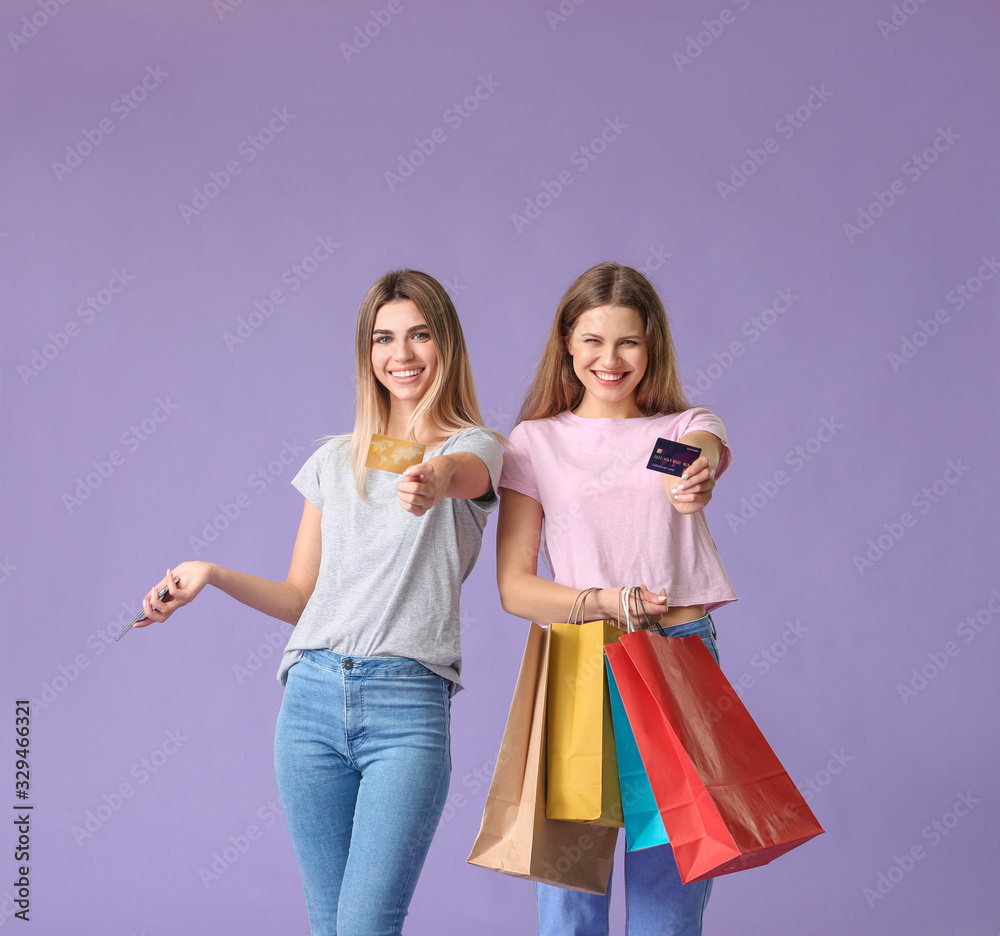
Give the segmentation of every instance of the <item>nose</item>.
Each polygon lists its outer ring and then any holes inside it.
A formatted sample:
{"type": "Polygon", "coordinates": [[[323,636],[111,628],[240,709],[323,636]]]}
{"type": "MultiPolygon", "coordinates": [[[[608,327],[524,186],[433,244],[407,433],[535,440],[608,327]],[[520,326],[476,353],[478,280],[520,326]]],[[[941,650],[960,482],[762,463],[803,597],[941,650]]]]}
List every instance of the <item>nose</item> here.
{"type": "Polygon", "coordinates": [[[620,363],[619,350],[617,345],[607,345],[601,357],[601,363],[609,369],[613,369],[616,365],[620,363]]]}
{"type": "Polygon", "coordinates": [[[394,353],[394,357],[397,361],[404,362],[412,358],[412,351],[408,338],[402,338],[395,346],[394,353]]]}

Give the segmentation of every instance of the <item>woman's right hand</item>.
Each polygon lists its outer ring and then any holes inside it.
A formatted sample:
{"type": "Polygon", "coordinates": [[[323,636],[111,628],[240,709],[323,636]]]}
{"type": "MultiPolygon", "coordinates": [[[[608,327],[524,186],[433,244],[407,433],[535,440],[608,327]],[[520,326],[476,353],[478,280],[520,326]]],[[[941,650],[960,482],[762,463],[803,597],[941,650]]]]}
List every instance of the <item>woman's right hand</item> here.
{"type": "Polygon", "coordinates": [[[146,627],[151,623],[162,623],[178,608],[191,602],[210,581],[211,564],[203,561],[189,561],[180,564],[172,570],[168,569],[163,579],[153,587],[143,600],[143,611],[147,619],[137,622],[134,627],[146,627]],[[159,599],[159,593],[165,586],[170,596],[169,601],[159,599]]]}
{"type": "MultiPolygon", "coordinates": [[[[650,619],[658,619],[668,608],[666,591],[661,588],[658,594],[651,591],[643,584],[633,596],[630,609],[633,619],[642,620],[642,608],[637,605],[636,597],[640,598],[650,619]]],[[[600,589],[595,596],[599,608],[605,620],[611,620],[620,619],[622,615],[621,597],[623,587],[600,589]]]]}

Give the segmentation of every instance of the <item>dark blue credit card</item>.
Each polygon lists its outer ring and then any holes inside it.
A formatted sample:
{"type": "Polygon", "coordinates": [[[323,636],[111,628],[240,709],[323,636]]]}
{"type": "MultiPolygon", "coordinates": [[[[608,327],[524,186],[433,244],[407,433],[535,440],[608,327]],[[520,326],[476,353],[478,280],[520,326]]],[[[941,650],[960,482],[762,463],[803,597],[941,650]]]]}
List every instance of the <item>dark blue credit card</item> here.
{"type": "Polygon", "coordinates": [[[649,469],[677,476],[681,476],[687,469],[702,453],[700,448],[661,438],[658,438],[652,452],[646,467],[649,469]]]}

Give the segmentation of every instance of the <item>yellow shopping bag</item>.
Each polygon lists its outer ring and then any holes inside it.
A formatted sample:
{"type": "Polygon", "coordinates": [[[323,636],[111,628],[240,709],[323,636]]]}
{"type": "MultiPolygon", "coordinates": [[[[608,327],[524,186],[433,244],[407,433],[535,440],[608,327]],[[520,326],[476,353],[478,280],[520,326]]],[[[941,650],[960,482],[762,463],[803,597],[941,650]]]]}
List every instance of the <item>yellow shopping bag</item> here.
{"type": "Polygon", "coordinates": [[[606,621],[578,622],[583,618],[586,596],[598,589],[586,589],[578,598],[569,623],[552,623],[548,683],[547,718],[547,771],[546,818],[620,827],[624,825],[604,654],[604,645],[616,642],[624,631],[606,621]]]}

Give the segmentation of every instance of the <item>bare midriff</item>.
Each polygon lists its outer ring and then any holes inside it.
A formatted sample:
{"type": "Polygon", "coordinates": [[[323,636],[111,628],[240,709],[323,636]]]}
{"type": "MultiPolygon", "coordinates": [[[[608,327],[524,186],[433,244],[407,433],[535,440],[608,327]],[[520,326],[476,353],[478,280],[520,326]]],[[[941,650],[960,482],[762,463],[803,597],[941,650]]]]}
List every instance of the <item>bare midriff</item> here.
{"type": "Polygon", "coordinates": [[[681,606],[669,608],[659,619],[659,623],[661,627],[675,626],[681,624],[697,620],[705,616],[706,610],[704,605],[697,605],[693,606],[681,606]]]}

